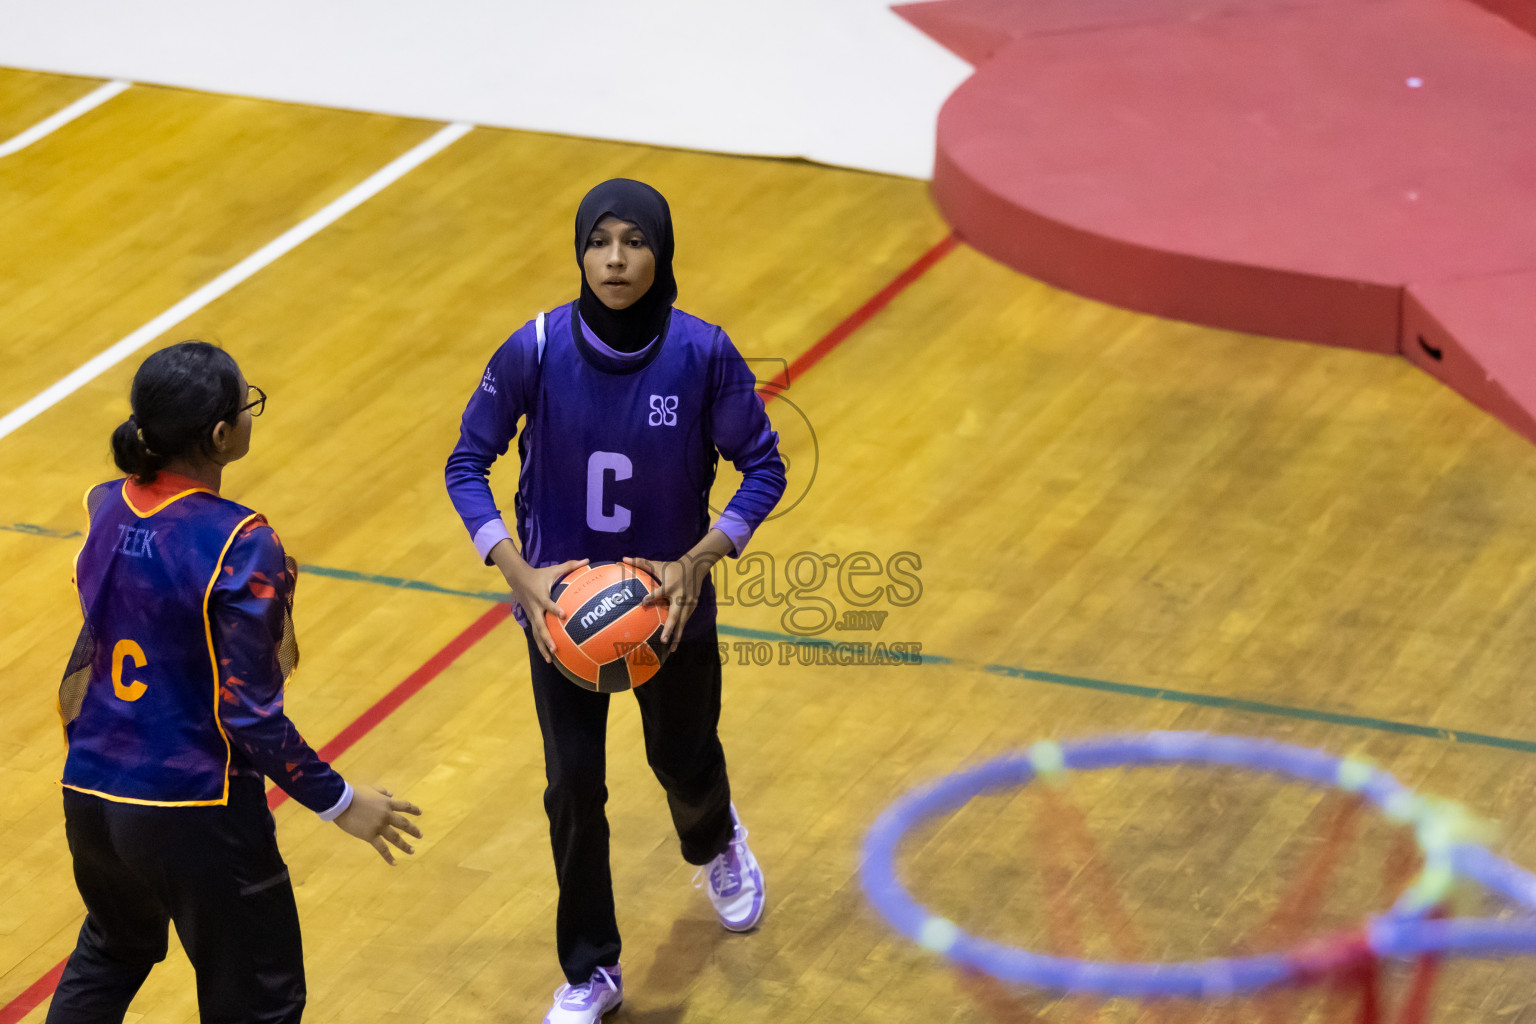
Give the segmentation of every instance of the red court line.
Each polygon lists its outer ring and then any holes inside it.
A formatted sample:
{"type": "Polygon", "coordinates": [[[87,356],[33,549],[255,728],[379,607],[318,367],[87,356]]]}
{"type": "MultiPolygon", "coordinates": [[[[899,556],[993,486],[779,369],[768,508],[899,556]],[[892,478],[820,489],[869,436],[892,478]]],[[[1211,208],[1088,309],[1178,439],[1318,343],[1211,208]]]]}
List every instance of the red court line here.
{"type": "MultiPolygon", "coordinates": [[[[372,730],[510,614],[510,604],[497,603],[435,655],[361,715],[318,751],[323,760],[332,761],[372,730]]],[[[765,403],[789,385],[790,379],[801,376],[959,244],[953,233],[945,237],[797,359],[783,373],[759,390],[765,403]]],[[[15,1024],[53,994],[67,961],[67,957],[0,1009],[0,1024],[15,1024]]],[[[268,793],[269,807],[275,808],[287,800],[287,794],[275,788],[268,793]]]]}
{"type": "MultiPolygon", "coordinates": [[[[322,760],[333,761],[381,723],[510,615],[510,603],[497,603],[352,722],[318,752],[322,760]]],[[[0,1010],[0,1024],[16,1024],[53,994],[68,960],[67,956],[0,1010]]],[[[289,798],[281,789],[273,788],[268,793],[268,806],[275,809],[289,798]]]]}
{"type": "MultiPolygon", "coordinates": [[[[320,759],[333,761],[410,699],[502,621],[511,615],[511,603],[496,603],[473,623],[339,733],[318,751],[320,759]]],[[[288,799],[288,793],[274,787],[268,793],[268,807],[275,808],[288,799]]],[[[5,1018],[0,1015],[0,1024],[5,1024],[5,1018]]]]}
{"type": "Polygon", "coordinates": [[[836,326],[771,381],[757,389],[765,404],[789,387],[791,381],[803,375],[849,336],[883,309],[898,295],[918,279],[958,245],[959,239],[952,232],[927,251],[868,301],[836,326]]]}
{"type": "Polygon", "coordinates": [[[66,957],[4,1007],[0,1012],[0,1024],[14,1024],[52,995],[62,975],[68,958],[66,957]]]}

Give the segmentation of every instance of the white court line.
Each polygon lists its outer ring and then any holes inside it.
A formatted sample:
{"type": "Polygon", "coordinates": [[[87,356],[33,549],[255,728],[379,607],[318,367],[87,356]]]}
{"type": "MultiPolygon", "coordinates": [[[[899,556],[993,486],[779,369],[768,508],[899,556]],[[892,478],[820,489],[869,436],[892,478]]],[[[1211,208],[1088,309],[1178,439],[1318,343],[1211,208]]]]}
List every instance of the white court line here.
{"type": "Polygon", "coordinates": [[[42,138],[129,88],[132,83],[116,80],[105,84],[8,140],[0,144],[0,158],[13,154],[42,138]]]}
{"type": "Polygon", "coordinates": [[[166,331],[307,240],[469,132],[474,125],[458,122],[448,125],[317,212],[249,256],[0,419],[0,438],[3,438],[166,331]]]}

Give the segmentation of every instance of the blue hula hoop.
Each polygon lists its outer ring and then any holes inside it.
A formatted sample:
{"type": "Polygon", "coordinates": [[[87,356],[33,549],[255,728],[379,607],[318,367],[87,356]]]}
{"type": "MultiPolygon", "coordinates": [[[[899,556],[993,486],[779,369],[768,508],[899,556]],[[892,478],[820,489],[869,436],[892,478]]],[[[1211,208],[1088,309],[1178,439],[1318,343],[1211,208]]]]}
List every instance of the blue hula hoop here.
{"type": "Polygon", "coordinates": [[[893,927],[926,949],[1004,981],[1051,990],[1114,997],[1223,997],[1313,977],[1342,961],[1350,948],[1379,957],[1407,958],[1441,951],[1470,956],[1536,953],[1536,920],[1430,919],[1425,916],[1444,897],[1456,878],[1469,878],[1528,911],[1536,909],[1536,877],[1464,838],[1455,808],[1420,799],[1386,773],[1364,763],[1274,741],[1186,732],[1159,732],[1139,736],[1111,737],[1060,744],[1048,742],[936,780],[905,794],[881,814],[865,838],[860,878],[868,899],[893,927]],[[896,877],[896,854],[904,836],[922,822],[956,811],[977,795],[1020,786],[1064,771],[1167,764],[1189,764],[1237,767],[1358,793],[1396,821],[1412,826],[1426,863],[1418,878],[1394,908],[1368,921],[1354,945],[1343,943],[1283,953],[1181,962],[1108,962],[1044,955],[975,937],[915,902],[896,877]]]}

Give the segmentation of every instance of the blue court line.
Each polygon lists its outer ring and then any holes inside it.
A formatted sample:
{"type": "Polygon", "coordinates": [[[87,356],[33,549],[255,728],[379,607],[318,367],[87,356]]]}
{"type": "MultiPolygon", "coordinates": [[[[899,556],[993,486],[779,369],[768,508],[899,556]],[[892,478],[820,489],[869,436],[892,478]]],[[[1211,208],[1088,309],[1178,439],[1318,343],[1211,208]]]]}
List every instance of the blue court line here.
{"type": "MultiPolygon", "coordinates": [[[[925,653],[893,659],[978,670],[998,676],[1152,700],[1346,726],[1382,732],[1536,754],[1536,742],[1467,731],[1443,729],[1385,719],[1229,697],[1107,681],[998,664],[984,664],[946,656],[925,653]]],[[[448,588],[420,580],[314,565],[303,565],[303,573],[344,581],[385,586],[398,589],[508,603],[511,597],[504,591],[477,591],[448,588]]],[[[835,644],[829,641],[718,623],[717,630],[722,636],[774,643],[790,643],[798,646],[834,648],[835,644]]],[[[80,531],[65,532],[25,523],[0,524],[0,530],[61,539],[81,537],[80,531]]]]}

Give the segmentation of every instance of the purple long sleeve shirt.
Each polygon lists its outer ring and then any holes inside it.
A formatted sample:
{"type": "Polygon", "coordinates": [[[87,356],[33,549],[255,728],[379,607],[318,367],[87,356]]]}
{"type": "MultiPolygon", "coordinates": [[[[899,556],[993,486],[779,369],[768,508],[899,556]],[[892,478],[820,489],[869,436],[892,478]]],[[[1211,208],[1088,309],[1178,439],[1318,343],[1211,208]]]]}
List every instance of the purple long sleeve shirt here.
{"type": "MultiPolygon", "coordinates": [[[[514,519],[524,558],[535,568],[581,558],[611,562],[629,556],[671,560],[684,555],[713,526],[728,535],[738,556],[781,497],[787,480],[774,433],[750,370],[722,329],[674,308],[664,333],[637,353],[616,353],[585,328],[571,303],[546,316],[542,347],[533,321],[518,330],[493,354],[463,414],[460,438],[446,465],[447,492],[482,558],[509,533],[488,483],[489,468],[517,438],[521,464],[514,519]],[[744,477],[736,493],[712,522],[709,497],[720,455],[731,461],[744,477]]],[[[716,621],[713,587],[707,581],[683,637],[693,639],[709,635],[716,621]]]]}

